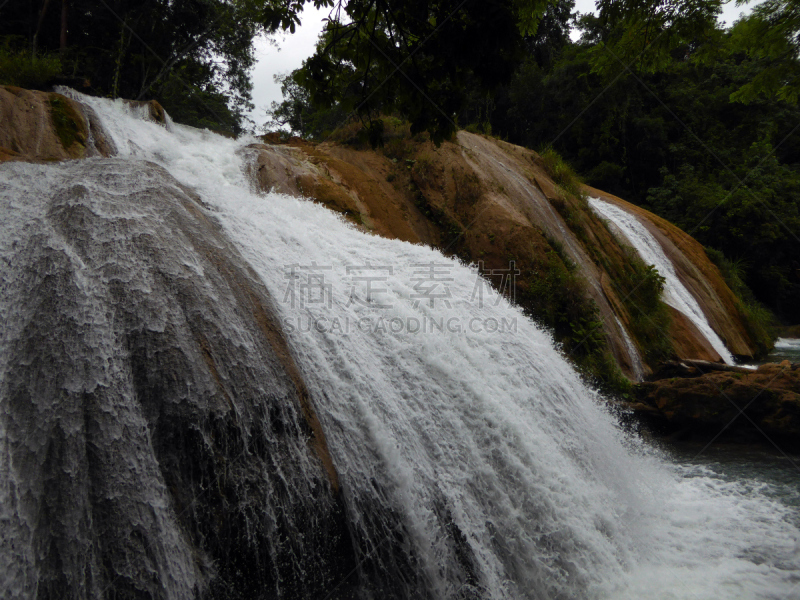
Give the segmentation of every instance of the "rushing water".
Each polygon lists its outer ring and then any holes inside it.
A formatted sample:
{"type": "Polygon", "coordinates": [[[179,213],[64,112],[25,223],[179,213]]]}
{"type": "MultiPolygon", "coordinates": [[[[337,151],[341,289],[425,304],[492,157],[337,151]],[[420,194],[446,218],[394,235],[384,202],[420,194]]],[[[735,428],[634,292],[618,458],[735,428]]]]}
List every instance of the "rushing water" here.
{"type": "MultiPolygon", "coordinates": [[[[360,561],[354,577],[367,597],[429,598],[789,598],[800,582],[797,506],[776,497],[767,483],[759,485],[671,459],[621,431],[595,392],[586,387],[555,347],[551,336],[486,287],[475,271],[428,248],[364,234],[309,200],[256,192],[245,170],[247,140],[231,140],[179,125],[167,128],[145,121],[121,103],[79,97],[94,108],[124,161],[156,162],[182,184],[193,188],[276,300],[279,317],[322,424],[341,485],[349,532],[360,561]]],[[[5,191],[4,206],[10,210],[29,178],[45,167],[59,173],[74,166],[3,165],[11,184],[5,191]]],[[[16,552],[3,537],[0,560],[16,552]]],[[[0,476],[7,478],[11,467],[5,462],[0,476]]]]}
{"type": "Polygon", "coordinates": [[[767,358],[767,362],[781,362],[784,360],[788,360],[791,362],[796,363],[800,362],[800,339],[792,338],[778,338],[775,342],[774,348],[767,358]]]}
{"type": "Polygon", "coordinates": [[[599,215],[613,223],[622,233],[646,263],[654,265],[661,276],[666,279],[663,295],[664,302],[688,317],[727,364],[734,364],[733,356],[708,322],[699,304],[678,277],[674,267],[656,239],[636,217],[615,205],[596,198],[589,198],[590,205],[599,215]]]}

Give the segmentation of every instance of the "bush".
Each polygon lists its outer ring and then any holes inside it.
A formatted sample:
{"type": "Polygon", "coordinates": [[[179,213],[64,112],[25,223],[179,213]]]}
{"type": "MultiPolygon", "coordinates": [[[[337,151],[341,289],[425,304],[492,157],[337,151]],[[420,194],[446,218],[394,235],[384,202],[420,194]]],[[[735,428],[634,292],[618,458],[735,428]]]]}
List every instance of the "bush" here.
{"type": "Polygon", "coordinates": [[[432,184],[435,167],[431,155],[427,153],[423,153],[414,161],[412,169],[412,177],[419,187],[423,187],[432,184]]]}
{"type": "Polygon", "coordinates": [[[773,312],[756,300],[751,290],[744,282],[744,275],[752,267],[742,260],[734,261],[728,260],[722,252],[713,248],[706,247],[705,251],[710,260],[718,267],[726,283],[733,293],[736,299],[736,304],[744,323],[745,328],[752,340],[756,345],[758,354],[763,355],[769,352],[773,346],[773,342],[777,332],[778,321],[773,312]]]}
{"type": "Polygon", "coordinates": [[[620,370],[608,347],[597,305],[586,293],[586,282],[579,276],[576,265],[566,255],[562,246],[557,240],[547,238],[550,248],[547,252],[545,262],[539,261],[534,275],[525,291],[522,304],[538,320],[552,329],[556,339],[561,345],[563,350],[576,365],[583,375],[606,392],[621,393],[629,391],[630,384],[620,370]]]}
{"type": "Polygon", "coordinates": [[[581,187],[582,181],[573,169],[553,148],[548,148],[540,153],[540,163],[550,177],[563,191],[572,196],[577,197],[582,197],[581,187]]]}
{"type": "Polygon", "coordinates": [[[465,127],[465,131],[475,134],[482,134],[490,136],[492,132],[492,127],[490,121],[485,121],[481,123],[470,123],[465,127]]]}
{"type": "Polygon", "coordinates": [[[383,152],[389,158],[399,160],[403,160],[410,154],[411,150],[410,146],[404,138],[399,137],[388,140],[384,145],[383,152]]]}
{"type": "Polygon", "coordinates": [[[627,259],[625,269],[614,277],[613,281],[618,293],[630,316],[630,332],[636,340],[643,352],[645,361],[649,364],[653,365],[673,357],[674,349],[670,335],[671,315],[667,306],[661,299],[665,280],[652,265],[647,265],[633,248],[626,247],[627,259]]]}
{"type": "Polygon", "coordinates": [[[61,62],[57,56],[45,54],[34,57],[30,51],[24,50],[15,50],[12,44],[12,40],[6,39],[0,46],[0,84],[33,89],[40,89],[45,87],[57,76],[61,73],[61,62]]]}

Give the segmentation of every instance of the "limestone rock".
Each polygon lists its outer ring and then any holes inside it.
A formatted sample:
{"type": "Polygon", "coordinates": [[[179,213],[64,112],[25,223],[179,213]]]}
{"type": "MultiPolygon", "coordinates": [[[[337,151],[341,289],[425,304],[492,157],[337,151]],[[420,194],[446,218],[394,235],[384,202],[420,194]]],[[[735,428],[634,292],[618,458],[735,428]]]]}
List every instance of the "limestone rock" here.
{"type": "Polygon", "coordinates": [[[0,432],[4,440],[4,466],[15,489],[0,489],[4,541],[15,549],[1,557],[7,598],[58,598],[116,598],[275,597],[281,588],[294,591],[281,597],[322,597],[354,567],[335,470],[305,385],[275,318],[269,293],[196,197],[161,168],[143,161],[103,159],[50,165],[2,164],[4,183],[15,192],[6,195],[0,222],[0,294],[4,305],[0,394],[0,432]]]}
{"type": "MultiPolygon", "coordinates": [[[[407,159],[392,159],[384,153],[332,143],[313,144],[299,140],[280,145],[276,135],[268,143],[251,146],[254,177],[261,189],[303,196],[320,202],[376,234],[434,246],[484,266],[486,271],[507,269],[511,258],[521,270],[516,291],[523,297],[532,279],[537,277],[554,245],[574,264],[585,283],[585,292],[598,308],[600,325],[614,359],[628,377],[641,381],[656,365],[646,365],[636,344],[622,329],[632,321],[605,265],[623,263],[628,257],[616,238],[592,220],[579,225],[581,240],[561,212],[578,214],[576,207],[557,208],[565,202],[562,192],[544,170],[536,153],[507,143],[462,131],[436,149],[430,142],[408,142],[407,159]]],[[[755,353],[735,304],[735,299],[699,244],[685,233],[654,215],[594,189],[586,188],[591,195],[615,202],[643,217],[676,265],[680,278],[697,298],[710,323],[735,354],[749,356],[755,353]]],[[[677,357],[715,361],[722,359],[692,323],[677,311],[671,310],[673,317],[670,333],[677,357]]]]}
{"type": "MultiPolygon", "coordinates": [[[[636,215],[659,242],[672,263],[680,280],[697,300],[710,325],[734,355],[750,358],[756,354],[757,348],[747,331],[743,320],[736,306],[736,299],[717,268],[707,256],[701,244],[676,226],[648,211],[612,195],[587,186],[589,193],[605,201],[613,203],[636,215]]],[[[679,328],[676,332],[679,348],[678,355],[684,358],[715,360],[712,356],[715,352],[704,347],[702,337],[687,336],[679,328]]]]}
{"type": "Polygon", "coordinates": [[[784,451],[797,451],[800,447],[800,365],[785,361],[780,364],[764,364],[754,371],[710,371],[696,364],[685,372],[687,376],[672,377],[639,384],[636,393],[637,403],[629,408],[666,433],[678,431],[699,440],[710,440],[719,435],[722,440],[770,445],[774,443],[784,451]]]}
{"type": "Polygon", "coordinates": [[[41,162],[82,158],[90,156],[112,156],[116,151],[103,132],[97,119],[91,111],[77,102],[58,93],[26,90],[10,86],[0,86],[0,162],[11,161],[41,162]]]}

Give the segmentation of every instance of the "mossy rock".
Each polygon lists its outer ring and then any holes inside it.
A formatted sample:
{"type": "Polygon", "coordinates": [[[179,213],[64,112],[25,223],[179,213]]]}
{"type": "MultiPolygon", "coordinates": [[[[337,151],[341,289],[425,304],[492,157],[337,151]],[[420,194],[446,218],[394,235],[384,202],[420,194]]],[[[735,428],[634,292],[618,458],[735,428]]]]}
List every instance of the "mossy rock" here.
{"type": "Polygon", "coordinates": [[[85,151],[88,136],[84,120],[80,114],[66,98],[56,93],[49,94],[48,100],[54,131],[65,151],[71,156],[77,158],[82,157],[85,151]]]}

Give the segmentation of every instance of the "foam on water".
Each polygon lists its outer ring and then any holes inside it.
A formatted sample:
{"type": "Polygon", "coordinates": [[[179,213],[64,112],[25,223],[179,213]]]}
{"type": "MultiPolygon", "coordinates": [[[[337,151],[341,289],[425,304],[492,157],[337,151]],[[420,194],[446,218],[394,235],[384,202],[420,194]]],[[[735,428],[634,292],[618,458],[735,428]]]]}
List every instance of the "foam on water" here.
{"type": "Polygon", "coordinates": [[[729,483],[706,469],[676,465],[621,432],[594,392],[587,388],[555,348],[551,336],[502,299],[489,294],[479,303],[476,271],[429,248],[364,234],[312,201],[255,192],[243,166],[248,140],[232,140],[177,124],[169,130],[141,120],[122,103],[76,96],[94,108],[123,157],[156,162],[197,193],[272,293],[291,346],[309,388],[342,483],[352,535],[367,564],[391,579],[397,596],[468,597],[495,598],[787,598],[800,582],[799,535],[792,510],[746,482],[729,483]],[[365,275],[374,277],[369,298],[366,291],[365,275]],[[419,297],[432,289],[447,295],[419,297]]]}
{"type": "Polygon", "coordinates": [[[635,216],[615,205],[596,198],[589,198],[589,204],[600,216],[612,222],[625,237],[646,263],[655,266],[657,271],[666,280],[663,295],[664,302],[688,317],[727,364],[734,364],[734,358],[723,342],[710,325],[697,301],[679,279],[674,267],[657,240],[635,216]]]}
{"type": "Polygon", "coordinates": [[[792,338],[778,338],[775,343],[775,349],[781,351],[785,352],[789,352],[800,353],[800,339],[792,338]]]}

